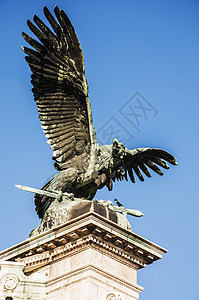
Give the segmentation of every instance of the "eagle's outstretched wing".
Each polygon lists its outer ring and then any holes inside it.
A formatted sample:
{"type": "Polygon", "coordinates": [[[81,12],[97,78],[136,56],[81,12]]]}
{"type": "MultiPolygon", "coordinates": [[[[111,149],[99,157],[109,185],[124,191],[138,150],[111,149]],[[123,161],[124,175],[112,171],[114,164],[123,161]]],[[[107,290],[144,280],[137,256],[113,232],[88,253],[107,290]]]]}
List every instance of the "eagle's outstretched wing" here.
{"type": "Polygon", "coordinates": [[[32,71],[31,80],[33,87],[34,98],[36,102],[43,130],[53,151],[53,159],[56,161],[55,166],[58,170],[62,170],[72,166],[79,166],[86,170],[91,150],[92,144],[96,143],[95,134],[92,122],[92,118],[89,99],[88,98],[88,89],[85,75],[84,62],[84,57],[75,31],[69,19],[63,10],[61,10],[56,6],[54,10],[58,23],[46,6],[44,9],[44,13],[53,30],[50,30],[35,14],[33,18],[36,26],[29,19],[27,23],[30,29],[34,34],[38,38],[39,42],[23,32],[22,34],[24,38],[35,50],[26,47],[22,47],[23,51],[27,54],[26,59],[32,71]]]}
{"type": "Polygon", "coordinates": [[[123,160],[122,159],[123,164],[119,167],[118,172],[116,172],[114,180],[115,178],[120,180],[124,179],[128,180],[128,178],[127,174],[128,174],[132,182],[135,183],[135,178],[134,174],[136,174],[138,178],[142,181],[144,181],[144,176],[143,178],[142,171],[147,177],[151,177],[151,175],[148,169],[148,168],[160,175],[163,175],[162,171],[157,167],[160,166],[165,169],[169,169],[169,165],[166,162],[166,161],[170,163],[170,164],[177,165],[177,163],[175,157],[163,150],[154,148],[140,148],[132,150],[127,150],[129,149],[125,148],[123,160]]]}
{"type": "Polygon", "coordinates": [[[155,172],[160,175],[163,175],[162,171],[159,169],[157,165],[158,165],[165,169],[169,169],[169,165],[164,161],[166,161],[174,165],[175,165],[177,164],[176,159],[172,155],[165,151],[160,149],[152,148],[140,148],[132,150],[128,150],[124,159],[125,163],[125,170],[128,171],[129,176],[132,182],[135,182],[134,172],[141,181],[144,181],[144,177],[142,176],[141,171],[148,177],[152,177],[148,169],[149,168],[155,172]]]}

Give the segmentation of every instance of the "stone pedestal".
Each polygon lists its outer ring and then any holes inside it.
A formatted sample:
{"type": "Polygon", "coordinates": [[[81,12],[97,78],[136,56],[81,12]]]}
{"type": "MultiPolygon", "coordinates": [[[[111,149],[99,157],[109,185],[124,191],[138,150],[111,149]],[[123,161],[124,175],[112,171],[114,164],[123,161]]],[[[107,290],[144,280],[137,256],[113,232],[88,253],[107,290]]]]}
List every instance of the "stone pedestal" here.
{"type": "Polygon", "coordinates": [[[161,259],[166,250],[109,220],[93,212],[89,212],[66,223],[39,235],[28,239],[23,242],[1,252],[0,255],[0,300],[4,300],[8,297],[13,297],[7,299],[44,300],[111,300],[132,300],[139,299],[139,293],[144,289],[137,284],[137,271],[156,260],[161,259]]]}

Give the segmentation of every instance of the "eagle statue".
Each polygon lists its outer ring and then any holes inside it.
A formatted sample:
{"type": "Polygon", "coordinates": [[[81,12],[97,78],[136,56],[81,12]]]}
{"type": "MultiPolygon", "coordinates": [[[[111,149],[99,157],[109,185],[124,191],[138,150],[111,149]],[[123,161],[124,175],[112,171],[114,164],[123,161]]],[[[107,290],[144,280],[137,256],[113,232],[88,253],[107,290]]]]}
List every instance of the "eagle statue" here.
{"type": "MultiPolygon", "coordinates": [[[[48,143],[53,150],[53,160],[55,160],[54,166],[59,172],[45,185],[40,189],[46,191],[59,191],[65,193],[72,193],[75,197],[90,200],[92,200],[98,190],[106,186],[111,192],[114,180],[128,180],[128,176],[133,183],[135,183],[135,173],[139,180],[144,181],[143,172],[147,177],[151,177],[148,168],[160,175],[164,175],[158,166],[169,170],[169,166],[166,161],[173,165],[177,165],[176,158],[164,150],[153,148],[139,148],[131,150],[128,149],[116,139],[113,140],[113,144],[100,146],[98,144],[92,119],[91,105],[88,96],[88,87],[85,75],[84,56],[76,33],[69,19],[64,11],[55,6],[54,11],[56,18],[50,12],[47,7],[44,7],[44,14],[50,25],[51,29],[38,17],[34,15],[34,25],[29,19],[27,22],[28,26],[37,39],[34,39],[24,32],[22,33],[24,40],[33,48],[23,47],[22,48],[26,55],[25,59],[29,65],[32,72],[31,78],[31,82],[33,86],[33,92],[39,114],[39,118],[48,143]]],[[[35,194],[34,198],[37,214],[41,218],[54,199],[44,195],[35,194]]]]}

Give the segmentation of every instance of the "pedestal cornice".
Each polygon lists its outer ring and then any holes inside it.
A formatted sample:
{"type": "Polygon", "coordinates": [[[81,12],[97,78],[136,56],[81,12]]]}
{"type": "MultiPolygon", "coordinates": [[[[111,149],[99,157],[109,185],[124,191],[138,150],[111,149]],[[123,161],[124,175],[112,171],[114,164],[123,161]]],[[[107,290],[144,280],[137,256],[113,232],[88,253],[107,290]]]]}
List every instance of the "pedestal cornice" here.
{"type": "Polygon", "coordinates": [[[50,230],[37,236],[28,239],[4,251],[0,252],[0,260],[6,260],[22,262],[25,264],[25,273],[33,271],[51,262],[73,254],[74,252],[81,251],[86,247],[91,247],[96,248],[105,254],[110,256],[114,256],[115,259],[122,261],[126,264],[132,264],[137,269],[143,268],[148,264],[150,264],[159,259],[161,259],[163,254],[167,252],[167,250],[128,230],[122,228],[111,221],[93,212],[89,212],[64,224],[50,230]]]}

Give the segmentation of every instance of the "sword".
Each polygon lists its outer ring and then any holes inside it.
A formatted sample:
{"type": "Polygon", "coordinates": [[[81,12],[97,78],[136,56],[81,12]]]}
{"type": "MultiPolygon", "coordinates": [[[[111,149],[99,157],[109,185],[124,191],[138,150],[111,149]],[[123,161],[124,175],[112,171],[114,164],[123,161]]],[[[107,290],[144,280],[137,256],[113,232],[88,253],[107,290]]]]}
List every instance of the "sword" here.
{"type": "Polygon", "coordinates": [[[140,211],[132,209],[125,208],[117,199],[114,199],[115,203],[119,206],[113,206],[115,211],[115,208],[117,209],[116,211],[121,212],[125,217],[128,214],[133,216],[140,217],[144,216],[144,214],[140,211]]]}

